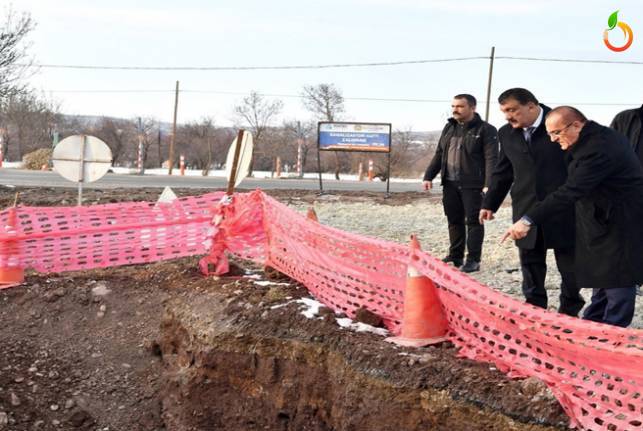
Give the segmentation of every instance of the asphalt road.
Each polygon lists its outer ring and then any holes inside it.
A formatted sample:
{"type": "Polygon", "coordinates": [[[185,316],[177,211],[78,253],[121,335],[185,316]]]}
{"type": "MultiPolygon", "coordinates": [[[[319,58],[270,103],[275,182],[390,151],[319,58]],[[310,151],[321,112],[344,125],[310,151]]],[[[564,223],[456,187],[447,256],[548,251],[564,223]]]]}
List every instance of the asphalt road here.
{"type": "MultiPolygon", "coordinates": [[[[219,189],[227,187],[227,179],[219,177],[184,176],[113,174],[109,173],[96,182],[85,184],[83,188],[125,188],[162,187],[169,186],[175,188],[215,188],[219,189]]],[[[0,168],[0,184],[5,185],[36,187],[40,186],[55,187],[77,188],[77,184],[63,178],[55,172],[49,171],[33,171],[16,169],[0,168]]],[[[240,184],[239,189],[282,189],[319,190],[319,179],[263,179],[247,178],[240,184]]],[[[345,180],[341,181],[331,180],[323,180],[323,191],[355,191],[386,192],[386,183],[378,181],[370,182],[345,180]]],[[[390,193],[398,192],[421,191],[421,183],[419,179],[417,182],[390,182],[390,193]]]]}

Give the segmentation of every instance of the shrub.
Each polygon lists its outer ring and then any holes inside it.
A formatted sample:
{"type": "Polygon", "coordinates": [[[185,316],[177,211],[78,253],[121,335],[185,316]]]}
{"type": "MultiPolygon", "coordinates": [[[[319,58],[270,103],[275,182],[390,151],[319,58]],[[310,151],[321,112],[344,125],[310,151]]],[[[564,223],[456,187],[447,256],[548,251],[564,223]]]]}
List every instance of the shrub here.
{"type": "Polygon", "coordinates": [[[49,148],[41,148],[23,156],[23,168],[31,170],[40,170],[44,164],[48,166],[52,155],[52,150],[49,148]]]}

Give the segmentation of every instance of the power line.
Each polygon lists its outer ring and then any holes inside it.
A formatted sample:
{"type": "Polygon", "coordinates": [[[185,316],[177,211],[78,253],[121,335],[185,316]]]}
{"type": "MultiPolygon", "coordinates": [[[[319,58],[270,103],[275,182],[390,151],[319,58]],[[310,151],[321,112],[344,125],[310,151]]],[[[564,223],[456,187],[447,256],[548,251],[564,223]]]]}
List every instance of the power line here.
{"type": "MultiPolygon", "coordinates": [[[[112,90],[48,90],[48,92],[55,93],[112,93],[116,94],[121,93],[174,93],[174,90],[121,90],[116,89],[112,90]]],[[[363,97],[344,97],[345,100],[380,101],[403,102],[436,103],[447,103],[451,101],[450,99],[426,99],[404,98],[385,98],[363,97]]],[[[186,89],[178,91],[181,93],[204,94],[218,94],[242,96],[246,96],[250,93],[244,92],[235,92],[211,90],[194,90],[186,89]]],[[[266,97],[299,98],[305,98],[305,96],[292,94],[257,93],[258,95],[266,97]]]]}
{"type": "MultiPolygon", "coordinates": [[[[379,67],[434,63],[455,62],[477,60],[489,60],[488,56],[472,56],[451,58],[377,62],[361,63],[347,63],[312,65],[240,66],[113,66],[91,65],[47,64],[20,64],[18,66],[57,69],[104,70],[151,71],[236,71],[283,70],[320,69],[337,68],[379,67]]],[[[561,58],[535,57],[505,56],[495,56],[495,60],[513,60],[524,61],[557,62],[603,64],[618,64],[643,65],[643,61],[613,60],[587,59],[561,58]]]]}
{"type": "Polygon", "coordinates": [[[434,63],[463,61],[483,59],[488,59],[488,57],[480,56],[474,57],[463,57],[457,58],[435,59],[378,62],[313,65],[295,65],[273,66],[165,66],[114,66],[80,65],[42,64],[22,65],[26,67],[32,66],[42,68],[73,69],[106,70],[126,70],[149,71],[228,71],[251,70],[282,70],[315,69],[340,68],[366,67],[396,66],[401,65],[434,63]]]}
{"type": "Polygon", "coordinates": [[[506,56],[496,56],[495,59],[510,60],[531,61],[554,62],[586,63],[599,64],[622,64],[639,65],[643,65],[643,61],[612,60],[581,59],[565,58],[550,58],[528,57],[506,56]]]}
{"type": "MultiPolygon", "coordinates": [[[[345,96],[344,100],[367,101],[398,102],[421,103],[450,103],[452,99],[433,99],[411,98],[391,98],[369,97],[353,97],[345,96]]],[[[52,93],[84,93],[88,94],[95,93],[119,94],[126,93],[174,93],[175,90],[134,89],[127,90],[112,89],[110,90],[48,90],[52,93]]],[[[548,101],[549,104],[557,105],[594,106],[622,106],[637,105],[641,102],[633,102],[629,103],[621,102],[566,102],[548,101]]],[[[250,93],[244,92],[235,92],[211,90],[195,90],[185,89],[178,92],[182,93],[203,94],[218,94],[240,96],[246,96],[250,93]]],[[[301,95],[289,94],[257,93],[259,95],[265,97],[297,98],[301,99],[306,97],[301,95]]],[[[479,100],[480,103],[487,103],[487,100],[479,100]]],[[[499,104],[495,101],[492,101],[493,104],[499,104]]]]}

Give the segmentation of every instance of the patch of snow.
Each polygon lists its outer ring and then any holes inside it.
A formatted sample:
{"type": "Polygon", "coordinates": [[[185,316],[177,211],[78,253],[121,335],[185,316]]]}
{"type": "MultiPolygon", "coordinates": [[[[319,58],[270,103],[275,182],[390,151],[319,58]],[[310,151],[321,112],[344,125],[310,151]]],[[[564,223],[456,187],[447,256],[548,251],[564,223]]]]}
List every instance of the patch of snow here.
{"type": "Polygon", "coordinates": [[[305,305],[307,309],[301,312],[304,316],[311,319],[315,317],[318,313],[321,307],[326,307],[322,303],[310,298],[302,298],[294,302],[296,302],[305,305]]]}
{"type": "Polygon", "coordinates": [[[254,284],[264,287],[267,286],[275,285],[288,286],[291,284],[289,283],[284,283],[274,282],[263,280],[259,281],[253,281],[254,284]]]}
{"type": "Polygon", "coordinates": [[[278,309],[286,306],[297,301],[288,301],[288,302],[271,306],[270,308],[273,309],[278,309]]]}
{"type": "Polygon", "coordinates": [[[338,325],[343,328],[352,330],[358,332],[368,332],[373,333],[377,335],[385,336],[389,335],[389,331],[384,328],[378,328],[371,325],[366,324],[359,322],[354,322],[349,318],[336,318],[338,325]]]}

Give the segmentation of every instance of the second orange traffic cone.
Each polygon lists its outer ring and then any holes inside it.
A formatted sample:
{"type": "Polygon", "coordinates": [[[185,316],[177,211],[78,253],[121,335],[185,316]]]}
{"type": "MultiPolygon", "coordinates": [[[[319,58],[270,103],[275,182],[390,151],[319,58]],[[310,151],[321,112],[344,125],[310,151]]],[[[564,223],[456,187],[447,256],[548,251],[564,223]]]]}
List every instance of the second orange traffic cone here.
{"type": "Polygon", "coordinates": [[[404,304],[402,328],[400,336],[388,338],[385,340],[399,345],[411,347],[419,347],[441,342],[447,341],[448,323],[434,284],[430,279],[419,272],[414,261],[418,259],[416,253],[421,249],[416,237],[411,235],[411,254],[407,272],[406,286],[404,296],[404,304]]]}
{"type": "Polygon", "coordinates": [[[24,281],[24,270],[20,264],[18,244],[16,240],[17,232],[16,228],[17,222],[16,206],[8,208],[8,216],[6,225],[0,228],[0,289],[11,287],[19,284],[24,281]]]}
{"type": "Polygon", "coordinates": [[[310,207],[307,212],[307,218],[313,221],[318,222],[318,218],[316,213],[313,207],[310,207]]]}

